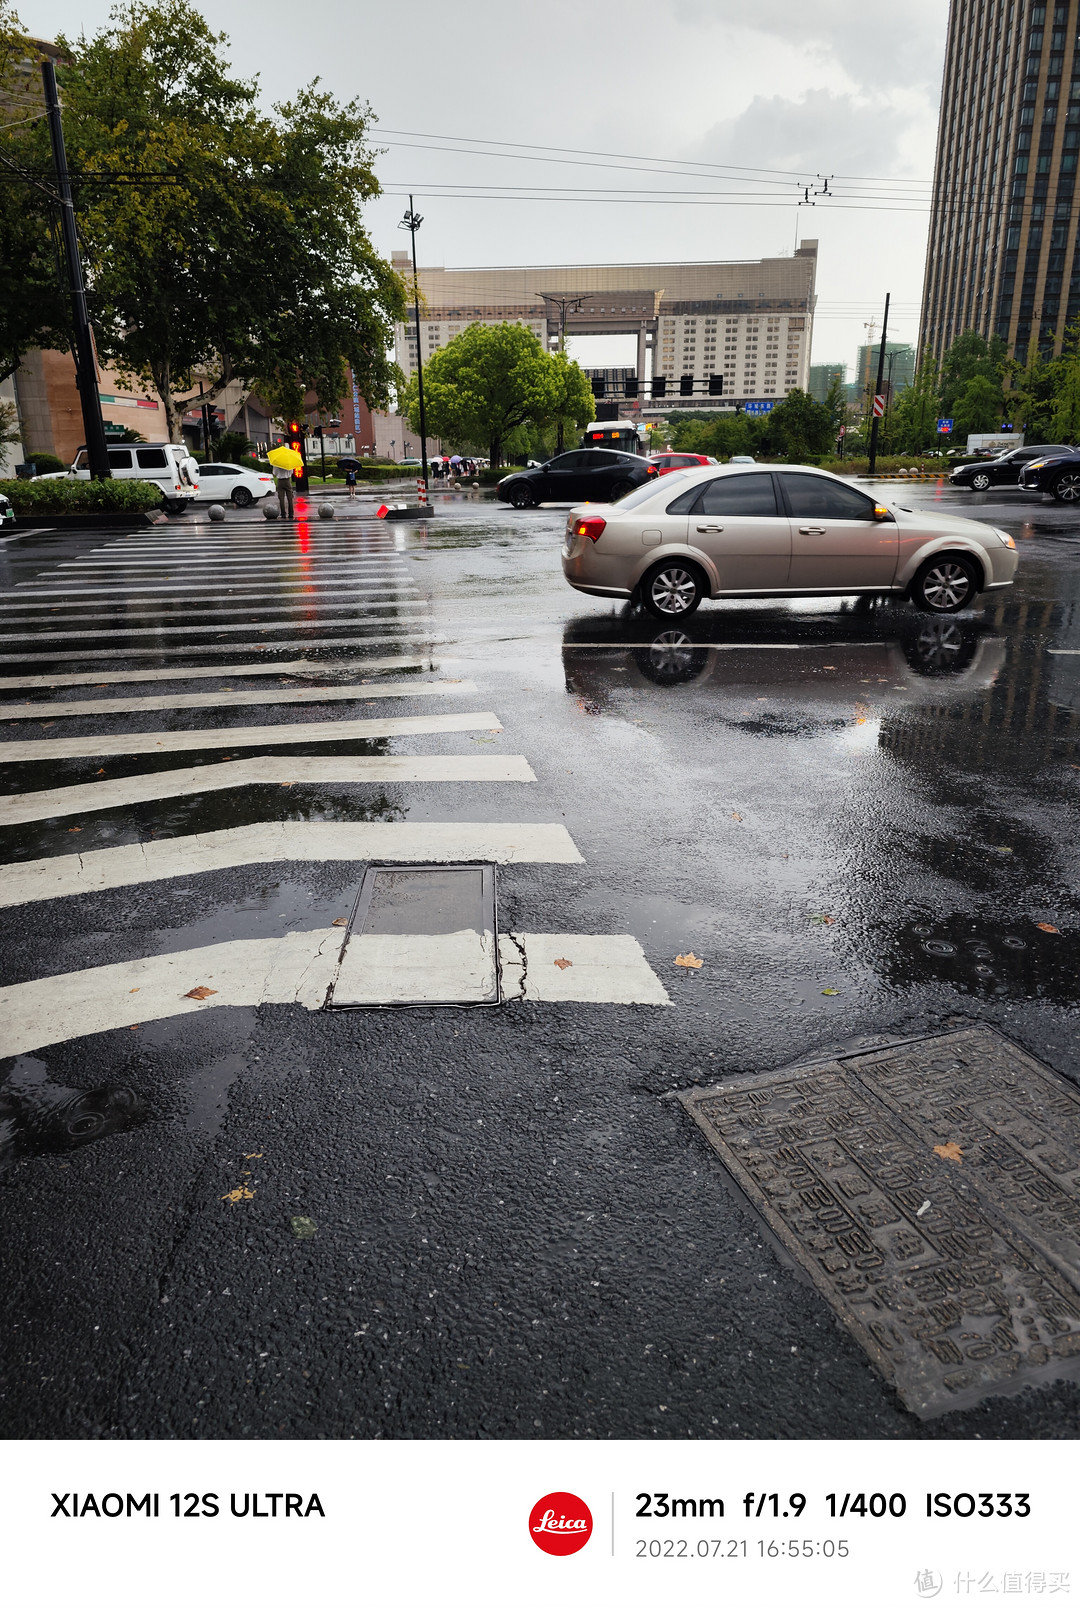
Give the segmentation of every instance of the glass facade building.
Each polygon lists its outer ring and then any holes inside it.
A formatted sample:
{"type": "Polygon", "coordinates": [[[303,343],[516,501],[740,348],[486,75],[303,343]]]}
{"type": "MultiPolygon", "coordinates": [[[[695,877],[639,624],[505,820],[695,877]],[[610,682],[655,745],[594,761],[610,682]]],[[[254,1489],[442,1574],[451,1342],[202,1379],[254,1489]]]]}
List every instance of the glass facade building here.
{"type": "Polygon", "coordinates": [[[1080,315],[1080,250],[1078,246],[1077,167],[1080,139],[1080,0],[1054,5],[1015,0],[951,0],[922,313],[921,342],[939,357],[965,329],[1003,337],[1010,353],[1023,363],[1034,345],[1047,355],[1060,351],[1064,328],[1080,315]]]}

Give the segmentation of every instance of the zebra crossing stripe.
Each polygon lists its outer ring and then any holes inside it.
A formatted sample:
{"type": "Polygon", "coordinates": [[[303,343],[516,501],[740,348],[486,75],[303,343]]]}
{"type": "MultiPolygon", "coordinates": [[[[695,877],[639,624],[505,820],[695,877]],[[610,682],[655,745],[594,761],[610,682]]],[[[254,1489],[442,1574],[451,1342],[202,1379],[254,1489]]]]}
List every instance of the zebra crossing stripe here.
{"type": "MultiPolygon", "coordinates": [[[[343,947],[343,930],[330,927],[269,938],[235,940],[56,975],[0,988],[0,1055],[12,1056],[91,1035],[218,1008],[294,1004],[312,1011],[322,1008],[343,947]],[[196,987],[213,991],[199,1000],[188,996],[196,987]]],[[[504,997],[558,1003],[670,1005],[670,1001],[636,941],[623,936],[523,934],[501,939],[504,997]],[[558,995],[530,983],[538,969],[559,972],[558,995]],[[552,948],[563,952],[555,958],[578,957],[569,968],[545,967],[542,960],[552,948]],[[529,980],[523,984],[515,969],[525,971],[529,980]]]]}
{"type": "Polygon", "coordinates": [[[127,698],[85,699],[67,703],[44,703],[0,704],[0,719],[69,718],[188,709],[204,709],[345,701],[360,702],[375,698],[476,695],[477,689],[473,682],[463,680],[396,684],[378,683],[313,688],[261,689],[250,691],[222,691],[127,698]]]}
{"type": "MultiPolygon", "coordinates": [[[[334,637],[309,639],[300,643],[230,643],[222,645],[222,651],[262,653],[283,652],[294,653],[301,647],[306,651],[322,648],[354,648],[400,644],[411,647],[442,642],[448,639],[440,634],[420,631],[419,622],[408,625],[403,623],[399,634],[344,638],[334,637]]],[[[204,644],[170,645],[167,649],[151,646],[131,648],[99,649],[107,659],[161,657],[175,659],[188,655],[204,656],[211,648],[204,644]]],[[[0,663],[28,664],[42,662],[57,663],[74,661],[86,662],[87,649],[0,654],[0,663]]],[[[327,665],[336,665],[337,661],[327,660],[327,665]]]]}
{"type": "Polygon", "coordinates": [[[286,744],[364,740],[421,734],[502,729],[494,712],[468,714],[373,718],[369,719],[316,721],[286,725],[195,730],[182,732],[156,731],[129,734],[30,740],[0,743],[0,763],[53,759],[142,754],[286,744]]]}
{"type": "MultiPolygon", "coordinates": [[[[61,606],[67,610],[95,608],[93,613],[65,613],[59,619],[55,605],[48,613],[27,615],[0,623],[18,626],[45,625],[72,627],[107,621],[113,622],[114,631],[121,632],[128,621],[136,619],[160,619],[163,603],[168,605],[167,619],[174,621],[193,615],[205,621],[208,611],[213,610],[215,620],[231,615],[256,613],[260,621],[271,617],[312,611],[311,594],[297,593],[293,602],[276,593],[203,600],[190,599],[149,601],[127,606],[115,605],[104,609],[105,598],[79,603],[66,603],[61,606]]],[[[354,594],[349,602],[316,602],[319,616],[346,613],[361,618],[369,602],[414,602],[418,600],[396,593],[380,592],[376,594],[354,594]]]]}
{"type": "Polygon", "coordinates": [[[268,821],[215,831],[7,865],[0,887],[0,907],[11,907],[47,899],[97,892],[249,865],[287,861],[304,862],[391,860],[395,862],[447,863],[475,860],[497,863],[583,864],[583,859],[564,825],[543,823],[357,822],[268,821]]]}
{"type": "Polygon", "coordinates": [[[406,782],[533,782],[537,778],[523,755],[457,755],[301,757],[262,756],[18,794],[0,796],[0,827],[104,810],[252,785],[359,784],[406,782]]]}
{"type": "Polygon", "coordinates": [[[381,659],[334,660],[331,666],[324,661],[302,659],[284,663],[178,667],[174,669],[153,669],[122,671],[98,671],[19,677],[0,677],[0,691],[24,688],[133,683],[218,677],[225,679],[289,674],[322,676],[332,667],[335,673],[364,671],[371,673],[393,670],[438,670],[440,662],[427,658],[394,657],[381,659]]]}
{"type": "MultiPolygon", "coordinates": [[[[128,628],[121,623],[110,629],[72,629],[49,632],[44,631],[8,632],[0,633],[0,642],[11,643],[30,640],[42,641],[91,640],[104,638],[175,635],[222,634],[248,629],[258,621],[249,620],[230,624],[218,621],[208,625],[136,627],[128,628]]],[[[426,611],[429,606],[424,600],[380,603],[364,603],[362,611],[363,615],[390,610],[405,612],[426,611]]],[[[314,628],[311,619],[300,621],[277,621],[265,628],[279,631],[296,631],[314,628]]],[[[378,620],[378,624],[386,624],[386,620],[378,620]]]]}

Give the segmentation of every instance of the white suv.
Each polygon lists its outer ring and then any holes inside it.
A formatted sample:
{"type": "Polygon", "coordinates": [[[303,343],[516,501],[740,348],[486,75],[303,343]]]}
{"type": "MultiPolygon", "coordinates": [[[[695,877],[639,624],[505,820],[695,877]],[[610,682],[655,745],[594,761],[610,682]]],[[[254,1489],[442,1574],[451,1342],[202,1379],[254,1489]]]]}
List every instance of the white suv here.
{"type": "MultiPolygon", "coordinates": [[[[165,444],[108,445],[107,451],[112,477],[121,480],[140,480],[152,482],[160,488],[165,509],[171,513],[182,513],[195,501],[199,490],[199,467],[185,445],[165,444]]],[[[90,478],[88,454],[84,448],[79,451],[71,468],[66,472],[40,478],[90,478]]]]}

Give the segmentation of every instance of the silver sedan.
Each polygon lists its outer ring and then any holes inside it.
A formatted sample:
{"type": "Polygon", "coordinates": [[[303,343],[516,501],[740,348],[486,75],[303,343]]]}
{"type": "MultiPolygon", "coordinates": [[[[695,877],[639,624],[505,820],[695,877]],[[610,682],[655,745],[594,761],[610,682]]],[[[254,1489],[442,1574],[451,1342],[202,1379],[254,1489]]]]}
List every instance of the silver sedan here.
{"type": "Polygon", "coordinates": [[[570,512],[562,554],[563,572],[571,587],[595,595],[639,600],[658,619],[686,618],[704,598],[890,594],[909,597],[917,608],[939,615],[970,607],[981,592],[1010,586],[1019,560],[1012,537],[993,526],[965,518],[878,502],[843,478],[808,467],[767,468],[759,465],[677,472],[639,488],[614,504],[582,504],[570,512]]]}

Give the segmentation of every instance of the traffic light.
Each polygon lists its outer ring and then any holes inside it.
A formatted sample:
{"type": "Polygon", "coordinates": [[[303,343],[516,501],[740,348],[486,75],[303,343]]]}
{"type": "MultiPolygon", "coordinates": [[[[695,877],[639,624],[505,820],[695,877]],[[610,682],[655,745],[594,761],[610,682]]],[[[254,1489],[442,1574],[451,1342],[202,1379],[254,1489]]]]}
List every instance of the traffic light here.
{"type": "Polygon", "coordinates": [[[680,396],[692,396],[694,389],[694,378],[692,374],[680,376],[680,396]]]}
{"type": "Polygon", "coordinates": [[[591,388],[594,399],[604,399],[606,392],[606,381],[604,377],[593,377],[591,381],[591,388]]]}
{"type": "Polygon", "coordinates": [[[723,394],[723,374],[710,374],[708,384],[708,394],[711,396],[718,396],[723,394]]]}
{"type": "Polygon", "coordinates": [[[308,489],[306,457],[303,428],[299,421],[290,421],[287,425],[287,445],[299,453],[303,461],[302,467],[293,471],[293,477],[296,483],[296,489],[305,495],[308,489]]]}
{"type": "Polygon", "coordinates": [[[623,391],[626,398],[636,398],[638,395],[638,381],[636,377],[627,377],[624,381],[623,391]]]}
{"type": "Polygon", "coordinates": [[[666,396],[666,376],[654,376],[652,383],[652,394],[654,398],[662,398],[666,396]]]}

